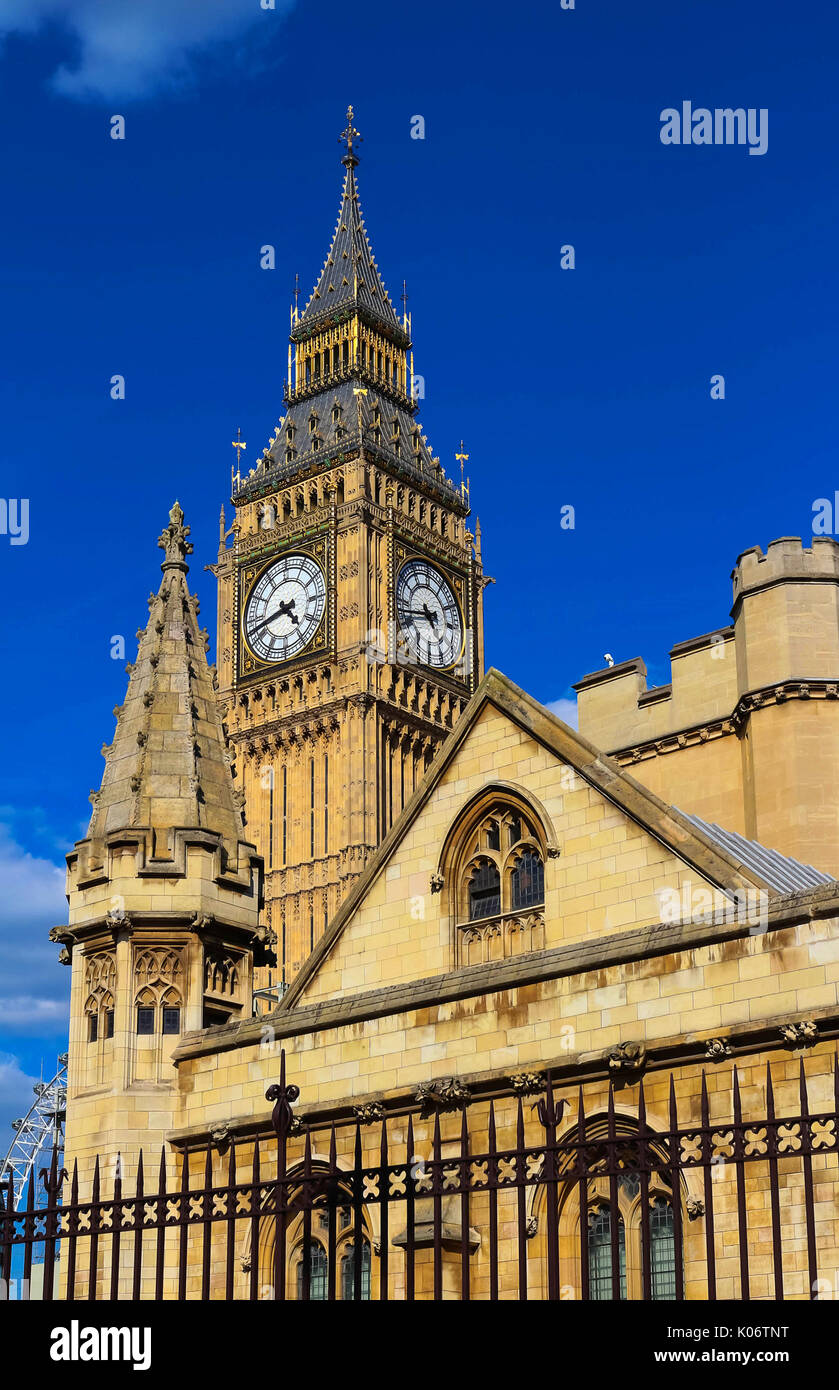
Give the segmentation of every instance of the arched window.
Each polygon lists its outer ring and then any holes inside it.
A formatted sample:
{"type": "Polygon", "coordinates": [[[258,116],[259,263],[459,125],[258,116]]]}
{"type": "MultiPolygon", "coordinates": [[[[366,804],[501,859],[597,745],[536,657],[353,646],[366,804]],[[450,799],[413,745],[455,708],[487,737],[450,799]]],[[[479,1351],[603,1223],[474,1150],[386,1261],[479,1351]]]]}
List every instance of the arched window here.
{"type": "MultiPolygon", "coordinates": [[[[588,1225],[589,1293],[590,1300],[611,1300],[613,1295],[612,1280],[612,1232],[611,1213],[608,1205],[590,1209],[588,1225]]],[[[619,1299],[626,1300],[626,1254],[625,1227],[623,1217],[618,1214],[619,1299]]]]}
{"type": "MultiPolygon", "coordinates": [[[[308,1248],[310,1258],[309,1271],[309,1301],[326,1301],[328,1296],[328,1260],[326,1252],[319,1242],[309,1241],[308,1248]]],[[[304,1289],[306,1254],[307,1246],[301,1246],[298,1254],[297,1271],[297,1300],[303,1300],[305,1296],[304,1289]]]]}
{"type": "Polygon", "coordinates": [[[555,853],[542,817],[516,789],[489,788],[472,802],[448,834],[440,861],[440,875],[452,918],[455,962],[459,965],[468,965],[545,948],[545,863],[548,853],[555,853]]]}
{"type": "MultiPolygon", "coordinates": [[[[354,1297],[355,1283],[355,1245],[353,1240],[343,1247],[341,1255],[341,1296],[342,1300],[352,1301],[354,1297]]],[[[361,1299],[366,1301],[370,1299],[370,1287],[371,1253],[369,1243],[365,1238],[362,1242],[360,1280],[361,1288],[360,1295],[361,1299]]]]}
{"type": "Polygon", "coordinates": [[[469,920],[474,921],[497,915],[501,912],[501,880],[498,868],[494,862],[486,859],[473,866],[469,884],[469,920]]]}
{"type": "Polygon", "coordinates": [[[650,1254],[652,1299],[657,1300],[673,1300],[677,1297],[676,1283],[675,1238],[673,1206],[666,1198],[657,1197],[652,1204],[650,1212],[650,1254]]]}
{"type": "Polygon", "coordinates": [[[544,866],[541,858],[535,851],[527,850],[518,857],[511,875],[511,907],[516,910],[544,903],[544,866]]]}

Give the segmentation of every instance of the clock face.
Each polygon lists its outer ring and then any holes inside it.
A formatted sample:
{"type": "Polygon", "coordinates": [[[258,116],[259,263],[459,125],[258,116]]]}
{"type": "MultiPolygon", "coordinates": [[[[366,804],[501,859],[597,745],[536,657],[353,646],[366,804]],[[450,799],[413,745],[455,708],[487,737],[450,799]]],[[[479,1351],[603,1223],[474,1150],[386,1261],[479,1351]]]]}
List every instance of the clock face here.
{"type": "Polygon", "coordinates": [[[396,591],[396,608],[400,629],[417,661],[428,666],[443,669],[453,666],[459,660],[463,646],[463,625],[456,598],[450,585],[443,575],[425,560],[415,559],[407,562],[399,573],[396,591]]]}
{"type": "Polygon", "coordinates": [[[317,563],[308,555],[284,555],[264,573],[254,587],[248,600],[244,620],[244,630],[249,646],[255,655],[267,662],[285,661],[304,649],[315,635],[324,613],[326,601],[326,588],[323,573],[317,563]]]}

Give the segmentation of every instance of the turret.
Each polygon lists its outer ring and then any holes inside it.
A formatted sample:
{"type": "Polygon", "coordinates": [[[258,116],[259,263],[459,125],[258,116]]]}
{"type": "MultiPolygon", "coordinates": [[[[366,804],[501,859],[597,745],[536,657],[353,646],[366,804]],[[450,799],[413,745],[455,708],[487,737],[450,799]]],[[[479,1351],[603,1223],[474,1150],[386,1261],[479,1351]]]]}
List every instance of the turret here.
{"type": "Polygon", "coordinates": [[[93,809],[88,833],[67,858],[69,925],[54,932],[72,963],[67,1152],[83,1166],[99,1151],[135,1150],[140,1132],[144,1143],[162,1142],[175,1101],[175,1073],[169,1059],[183,1032],[250,1016],[253,962],[262,958],[262,862],[243,832],[242,797],[235,787],[206,653],[207,635],[198,625],[198,601],[188,592],[186,556],[192,549],[177,501],[159,543],[165,552],[160,589],[149,597],[149,623],[138,633],[139,649],[111,743],[103,748],[105,767],[100,790],[91,794],[93,809]]]}

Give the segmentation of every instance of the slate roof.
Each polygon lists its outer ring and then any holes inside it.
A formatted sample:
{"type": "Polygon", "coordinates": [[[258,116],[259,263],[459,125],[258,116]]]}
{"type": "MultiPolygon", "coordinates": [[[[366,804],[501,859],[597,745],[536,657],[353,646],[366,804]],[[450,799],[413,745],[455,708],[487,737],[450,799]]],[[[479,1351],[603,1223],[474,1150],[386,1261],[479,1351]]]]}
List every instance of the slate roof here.
{"type": "Polygon", "coordinates": [[[697,816],[683,813],[685,819],[702,831],[716,844],[728,852],[735,861],[756,873],[772,887],[783,893],[795,893],[835,881],[831,876],[753,841],[747,839],[735,832],[728,831],[716,824],[706,822],[697,816]]]}
{"type": "Polygon", "coordinates": [[[360,378],[351,377],[290,406],[268,451],[256,470],[245,479],[238,497],[263,492],[267,483],[276,488],[304,471],[315,471],[328,465],[329,457],[341,452],[356,454],[361,443],[369,453],[380,452],[395,471],[437,490],[448,505],[467,512],[458,489],[435,459],[418,423],[405,408],[360,378]],[[354,395],[355,386],[364,387],[366,395],[354,395]]]}
{"type": "Polygon", "coordinates": [[[354,166],[350,164],[345,173],[337,223],[325,263],[308,302],[294,329],[306,328],[324,313],[348,306],[364,310],[389,327],[399,336],[402,332],[398,318],[377,266],[365,226],[360,204],[354,166]]]}

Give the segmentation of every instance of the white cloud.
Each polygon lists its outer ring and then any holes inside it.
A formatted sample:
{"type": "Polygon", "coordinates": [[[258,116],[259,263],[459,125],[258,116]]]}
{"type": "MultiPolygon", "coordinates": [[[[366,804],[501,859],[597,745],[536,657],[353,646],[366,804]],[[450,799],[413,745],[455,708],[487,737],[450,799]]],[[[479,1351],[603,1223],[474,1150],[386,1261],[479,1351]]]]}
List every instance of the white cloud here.
{"type": "Polygon", "coordinates": [[[0,1033],[55,1033],[65,1030],[68,1016],[69,969],[58,964],[58,948],[48,940],[49,928],[67,921],[67,906],[64,888],[64,870],[48,860],[31,855],[16,842],[6,825],[0,824],[0,1033]]]}
{"type": "Polygon", "coordinates": [[[38,1079],[23,1072],[16,1056],[6,1053],[0,1052],[0,1163],[5,1156],[6,1151],[13,1138],[12,1121],[25,1116],[35,1099],[33,1087],[38,1079]]]}
{"type": "Polygon", "coordinates": [[[547,702],[545,706],[550,712],[574,729],[578,729],[578,712],[576,699],[562,698],[547,702]]]}
{"type": "Polygon", "coordinates": [[[215,44],[243,37],[249,30],[267,39],[276,31],[267,27],[291,8],[295,0],[276,0],[274,9],[262,9],[259,0],[0,0],[0,39],[12,33],[32,35],[40,33],[46,26],[57,24],[71,36],[75,49],[72,59],[60,65],[53,76],[53,87],[64,95],[75,97],[131,98],[144,96],[154,89],[183,81],[189,74],[192,59],[215,44]]]}

